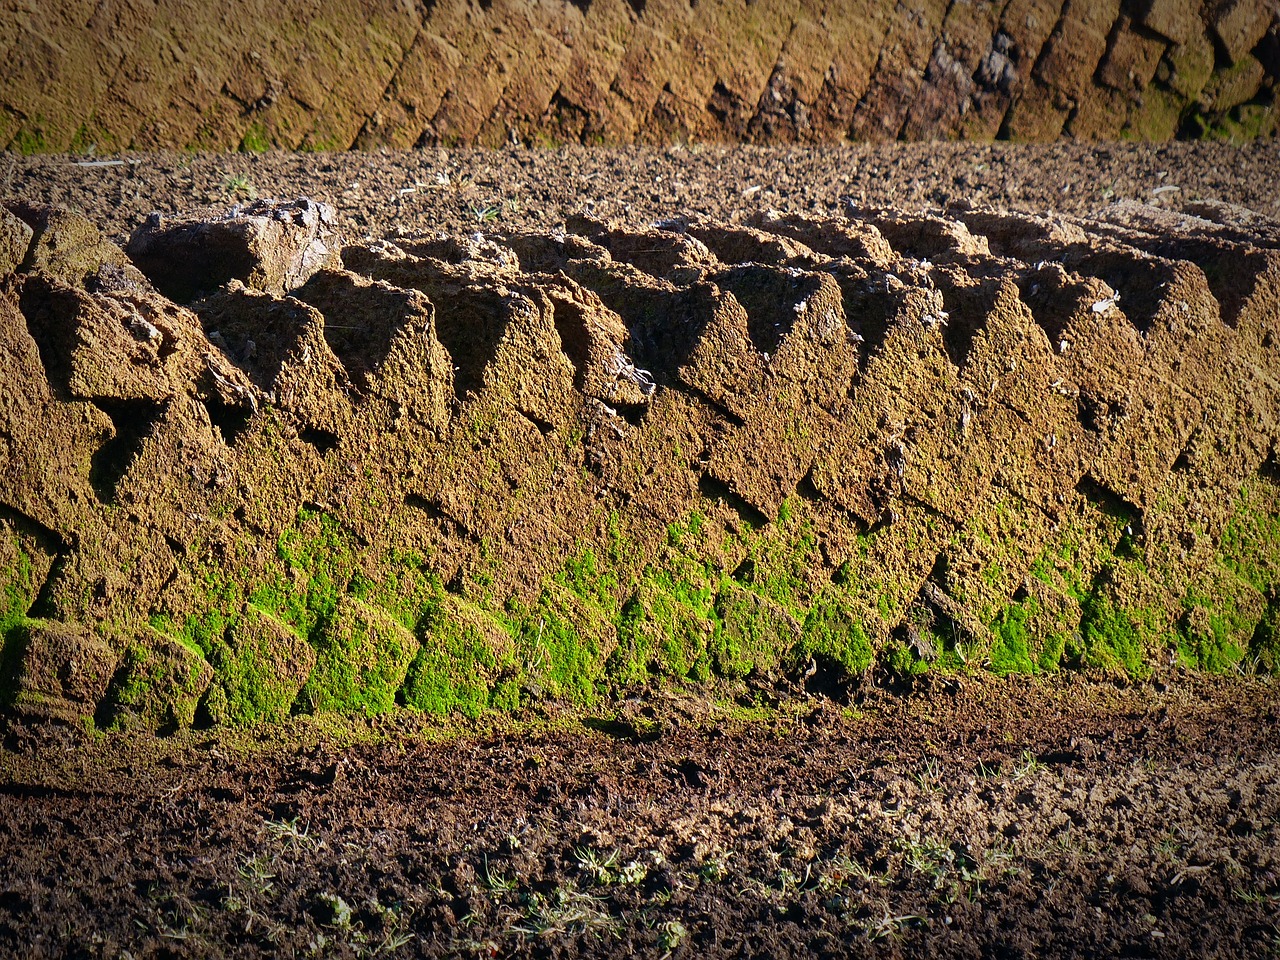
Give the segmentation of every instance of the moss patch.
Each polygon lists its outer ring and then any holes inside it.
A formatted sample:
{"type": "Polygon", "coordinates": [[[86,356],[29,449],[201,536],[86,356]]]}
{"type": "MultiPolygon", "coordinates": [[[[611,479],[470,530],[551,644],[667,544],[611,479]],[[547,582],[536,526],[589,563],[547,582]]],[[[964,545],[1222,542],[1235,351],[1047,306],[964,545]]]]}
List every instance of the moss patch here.
{"type": "Polygon", "coordinates": [[[1038,672],[1041,668],[1033,654],[1034,646],[1034,634],[1032,625],[1039,612],[1039,605],[1033,597],[1024,601],[1012,603],[1001,612],[993,624],[994,641],[988,654],[992,671],[998,674],[1020,673],[1029,674],[1038,672]]]}
{"type": "Polygon", "coordinates": [[[316,656],[312,648],[288,626],[266,613],[248,604],[226,633],[226,640],[215,644],[210,658],[216,677],[204,702],[210,721],[221,724],[243,725],[261,720],[278,721],[288,716],[296,696],[315,664],[316,656]]]}
{"type": "Polygon", "coordinates": [[[870,667],[874,659],[874,652],[871,642],[846,593],[839,585],[834,584],[816,598],[804,619],[801,640],[796,652],[802,658],[818,657],[837,664],[849,675],[861,674],[870,667]]]}
{"type": "Polygon", "coordinates": [[[476,605],[446,594],[439,586],[419,625],[420,647],[407,672],[401,696],[407,706],[442,716],[456,711],[470,717],[477,717],[489,706],[514,710],[519,704],[519,687],[504,682],[500,674],[513,672],[513,638],[501,622],[476,605]]]}
{"type": "Polygon", "coordinates": [[[240,144],[241,150],[253,153],[263,153],[269,150],[272,145],[269,133],[265,125],[260,122],[253,122],[246,129],[240,144]]]}
{"type": "Polygon", "coordinates": [[[1114,670],[1122,670],[1131,677],[1145,676],[1142,637],[1138,622],[1131,612],[1117,606],[1106,596],[1094,594],[1085,598],[1082,604],[1082,618],[1079,633],[1066,644],[1066,654],[1086,666],[1114,670]]]}
{"type": "Polygon", "coordinates": [[[304,509],[299,512],[296,522],[281,535],[277,544],[278,563],[265,581],[250,593],[250,602],[283,620],[303,636],[312,637],[332,616],[356,569],[356,556],[353,536],[328,513],[304,509]]]}
{"type": "Polygon", "coordinates": [[[369,716],[387,712],[395,706],[397,693],[404,682],[410,664],[418,651],[419,641],[387,613],[350,596],[343,596],[336,603],[332,614],[324,623],[316,640],[316,665],[298,697],[299,704],[312,712],[332,711],[362,713],[369,716]]]}
{"type": "Polygon", "coordinates": [[[138,639],[127,645],[123,663],[106,695],[105,712],[98,720],[109,729],[121,729],[134,727],[167,728],[190,726],[194,721],[197,704],[213,677],[213,670],[200,651],[176,638],[164,635],[144,627],[138,639]]]}

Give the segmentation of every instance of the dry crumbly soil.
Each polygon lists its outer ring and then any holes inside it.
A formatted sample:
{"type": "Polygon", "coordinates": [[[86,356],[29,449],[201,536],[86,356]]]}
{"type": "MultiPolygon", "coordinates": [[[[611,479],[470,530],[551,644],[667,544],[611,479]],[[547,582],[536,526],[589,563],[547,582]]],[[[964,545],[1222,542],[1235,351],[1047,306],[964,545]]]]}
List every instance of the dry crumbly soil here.
{"type": "MultiPolygon", "coordinates": [[[[346,739],[327,736],[320,720],[218,735],[185,730],[165,740],[112,734],[86,742],[11,723],[0,768],[0,949],[14,956],[609,955],[1271,956],[1280,950],[1278,703],[1273,681],[1208,678],[1161,670],[1161,681],[1133,686],[1078,676],[1043,682],[975,676],[921,679],[908,691],[853,684],[850,705],[783,695],[785,679],[735,689],[734,707],[657,692],[597,715],[504,730],[471,728],[442,744],[403,716],[346,739]]],[[[911,209],[965,199],[1026,211],[1089,214],[1111,199],[1229,201],[1275,216],[1275,150],[1178,144],[1154,149],[1124,146],[843,148],[789,153],[714,149],[235,157],[132,156],[117,166],[77,166],[77,158],[6,158],[5,196],[78,208],[121,242],[150,210],[220,209],[253,193],[331,200],[345,222],[376,237],[396,231],[552,230],[576,212],[638,223],[688,213],[734,222],[763,209],[829,216],[843,194],[867,205],[911,209]]]]}
{"type": "Polygon", "coordinates": [[[428,732],[381,728],[345,744],[305,724],[274,736],[185,734],[166,741],[105,740],[71,752],[49,738],[32,745],[11,728],[0,791],[0,952],[14,957],[357,956],[743,956],[1268,957],[1280,950],[1280,712],[1275,683],[1183,677],[1170,685],[1120,687],[1079,677],[1051,685],[964,677],[894,694],[867,688],[848,709],[821,699],[784,699],[763,718],[669,695],[602,718],[436,741],[428,732]]]}
{"type": "Polygon", "coordinates": [[[549,228],[581,212],[636,223],[684,215],[737,221],[762,210],[826,215],[847,195],[861,204],[910,210],[962,200],[1032,213],[1061,212],[1088,216],[1112,201],[1165,202],[1207,199],[1239,204],[1268,216],[1280,216],[1280,146],[1263,140],[1241,147],[1205,142],[1016,145],[947,143],[783,148],[701,146],[654,148],[527,150],[426,150],[414,152],[218,154],[138,153],[103,159],[68,156],[6,156],[0,159],[0,195],[64,206],[83,213],[121,244],[149,213],[220,213],[255,196],[289,199],[302,195],[331,204],[349,232],[383,236],[395,230],[459,231],[549,228]]]}

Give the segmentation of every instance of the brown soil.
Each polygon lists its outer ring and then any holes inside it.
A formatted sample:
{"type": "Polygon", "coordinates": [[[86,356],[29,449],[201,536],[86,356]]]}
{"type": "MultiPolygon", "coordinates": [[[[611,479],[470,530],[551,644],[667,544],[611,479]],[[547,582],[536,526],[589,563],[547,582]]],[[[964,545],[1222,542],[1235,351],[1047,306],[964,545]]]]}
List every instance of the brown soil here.
{"type": "Polygon", "coordinates": [[[646,223],[679,215],[738,221],[762,210],[815,214],[836,213],[844,195],[867,205],[911,210],[965,200],[1035,214],[1058,212],[1088,216],[1115,200],[1177,205],[1186,200],[1217,199],[1280,218],[1280,158],[1273,144],[1259,143],[1243,147],[1180,142],[1154,146],[1127,143],[1028,145],[935,144],[772,149],[699,146],[661,149],[461,150],[319,154],[135,154],[102,160],[63,156],[6,157],[0,160],[0,194],[81,211],[121,246],[150,212],[223,214],[229,205],[256,196],[290,199],[304,195],[333,205],[351,240],[364,233],[380,238],[395,230],[459,232],[554,228],[576,213],[646,223]]]}
{"type": "Polygon", "coordinates": [[[0,800],[0,954],[17,957],[426,956],[641,956],[1271,957],[1280,943],[1280,701],[1274,684],[1183,679],[1171,687],[1119,688],[1078,680],[1055,686],[970,679],[933,683],[905,698],[868,689],[852,712],[821,701],[784,701],[768,722],[742,722],[698,701],[674,699],[557,731],[492,733],[439,744],[410,731],[380,728],[374,741],[340,746],[303,723],[277,739],[183,735],[163,742],[110,739],[71,754],[47,739],[34,748],[11,729],[0,800]]]}
{"type": "Polygon", "coordinates": [[[792,0],[580,0],[552,3],[368,0],[357,7],[339,0],[254,0],[216,7],[190,0],[119,0],[113,3],[3,4],[0,11],[0,146],[19,151],[113,152],[128,149],[334,149],[450,145],[671,143],[696,141],[773,143],[950,139],[1044,141],[1058,138],[1158,140],[1206,136],[1243,141],[1274,134],[1275,84],[1280,77],[1280,23],[1271,0],[1018,0],[951,3],[946,0],[840,0],[815,4],[792,0]]]}
{"type": "Polygon", "coordinates": [[[1277,708],[1274,682],[1188,675],[1181,664],[1240,673],[1273,669],[1280,650],[1277,439],[1275,153],[1179,144],[1165,149],[983,148],[484,153],[242,158],[141,156],[111,167],[12,157],[3,235],[0,566],[13,619],[0,659],[0,699],[10,711],[0,784],[0,949],[17,956],[358,955],[623,955],[1267,955],[1277,948],[1277,708]],[[534,726],[437,742],[414,708],[512,711],[534,726]],[[986,675],[1014,611],[1028,612],[1024,670],[1092,669],[1044,680],[986,675]],[[324,736],[326,711],[383,712],[354,743],[324,736]],[[250,204],[248,189],[330,198],[340,206],[250,204]],[[238,216],[183,216],[203,202],[223,210],[241,192],[238,216]],[[868,648],[834,647],[859,627],[868,648]]]}

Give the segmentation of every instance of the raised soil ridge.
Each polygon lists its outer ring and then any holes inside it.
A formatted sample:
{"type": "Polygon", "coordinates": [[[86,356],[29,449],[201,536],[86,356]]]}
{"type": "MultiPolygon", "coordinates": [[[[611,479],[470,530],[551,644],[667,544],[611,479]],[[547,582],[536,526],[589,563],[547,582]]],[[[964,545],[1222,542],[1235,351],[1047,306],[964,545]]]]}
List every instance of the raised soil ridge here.
{"type": "Polygon", "coordinates": [[[1208,137],[1239,142],[1275,135],[1275,85],[1280,76],[1280,10],[1274,0],[1005,0],[998,2],[858,0],[806,4],[796,0],[578,0],[549,3],[369,0],[357,7],[334,0],[251,1],[226,7],[181,0],[122,0],[107,4],[76,0],[55,5],[4,3],[0,13],[0,146],[19,152],[117,153],[123,150],[343,150],[445,145],[674,143],[695,141],[770,143],[909,140],[1167,140],[1177,137],[1208,137]]]}
{"type": "Polygon", "coordinates": [[[3,223],[10,264],[0,295],[0,574],[5,705],[24,714],[154,729],[278,719],[297,712],[504,711],[551,697],[581,704],[657,682],[790,682],[834,692],[873,670],[905,679],[929,671],[1049,672],[1076,665],[1134,677],[1175,669],[1274,671],[1280,663],[1280,357],[1280,224],[1242,209],[1203,201],[1178,210],[1117,203],[1092,217],[1034,216],[963,206],[922,214],[848,206],[839,217],[761,214],[743,225],[680,217],[650,225],[572,217],[560,230],[390,237],[345,244],[325,205],[260,201],[213,219],[150,217],[122,251],[76,213],[12,203],[3,223]]]}

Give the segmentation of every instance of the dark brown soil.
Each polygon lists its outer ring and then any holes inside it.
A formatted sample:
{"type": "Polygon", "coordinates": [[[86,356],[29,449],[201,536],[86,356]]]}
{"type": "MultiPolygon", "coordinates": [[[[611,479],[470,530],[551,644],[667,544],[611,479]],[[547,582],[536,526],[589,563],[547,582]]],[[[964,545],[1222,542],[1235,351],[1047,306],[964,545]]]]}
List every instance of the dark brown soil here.
{"type": "Polygon", "coordinates": [[[1280,945],[1280,698],[1273,683],[1179,679],[1172,687],[1120,688],[1079,679],[1052,686],[968,679],[933,683],[906,696],[869,690],[848,710],[822,700],[783,701],[770,720],[750,722],[703,702],[669,697],[596,720],[435,741],[421,732],[376,728],[373,740],[341,746],[305,723],[265,740],[185,734],[167,741],[108,739],[70,753],[48,739],[33,747],[11,729],[0,789],[0,954],[13,957],[426,956],[741,956],[1270,957],[1280,945]]]}

